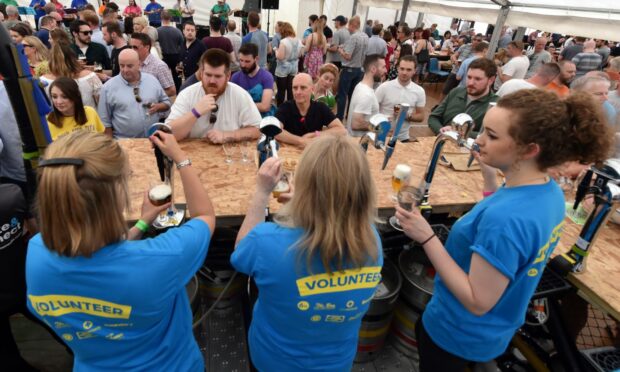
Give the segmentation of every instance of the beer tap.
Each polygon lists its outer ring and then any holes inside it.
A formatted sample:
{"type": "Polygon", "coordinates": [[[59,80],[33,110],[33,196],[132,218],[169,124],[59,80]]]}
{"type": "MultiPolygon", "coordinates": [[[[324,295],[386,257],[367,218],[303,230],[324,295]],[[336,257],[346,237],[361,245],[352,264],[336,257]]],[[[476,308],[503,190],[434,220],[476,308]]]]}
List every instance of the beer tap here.
{"type": "Polygon", "coordinates": [[[437,164],[442,152],[444,144],[448,141],[455,143],[457,146],[466,148],[471,150],[474,145],[474,139],[469,138],[469,134],[473,128],[475,123],[469,114],[461,113],[453,118],[451,124],[451,129],[439,134],[436,138],[433,148],[420,188],[423,192],[423,197],[420,205],[420,209],[423,215],[428,218],[432,212],[432,208],[429,203],[429,193],[431,184],[436,168],[437,164]]]}
{"type": "Polygon", "coordinates": [[[389,132],[391,128],[391,124],[388,117],[382,114],[376,114],[371,117],[369,121],[369,129],[360,140],[360,144],[365,153],[367,151],[369,143],[372,143],[375,148],[385,151],[385,145],[389,132]]]}
{"type": "Polygon", "coordinates": [[[260,127],[260,131],[262,135],[257,145],[258,156],[259,162],[258,166],[259,168],[268,157],[278,157],[278,153],[279,145],[276,140],[275,137],[282,132],[281,124],[277,118],[272,116],[267,116],[261,120],[260,127]]]}
{"type": "Polygon", "coordinates": [[[589,193],[594,196],[594,207],[587,219],[576,241],[568,252],[564,253],[553,258],[549,263],[554,270],[564,276],[570,272],[582,272],[585,268],[585,260],[601,229],[606,223],[609,216],[620,203],[620,192],[612,193],[610,185],[620,186],[620,173],[611,165],[611,161],[607,161],[602,167],[598,168],[594,166],[590,167],[578,186],[573,207],[574,211],[589,193]]]}
{"type": "MultiPolygon", "coordinates": [[[[153,145],[154,152],[161,181],[170,187],[171,192],[170,197],[171,204],[166,211],[161,213],[153,222],[153,226],[157,229],[165,229],[171,227],[179,226],[182,223],[185,216],[185,210],[176,207],[174,203],[174,183],[173,170],[175,165],[173,160],[164,154],[157,146],[153,145]]],[[[155,123],[149,127],[148,135],[153,135],[157,130],[167,133],[172,134],[172,131],[169,125],[162,123],[155,123]]]]}
{"type": "Polygon", "coordinates": [[[365,152],[367,151],[369,143],[373,143],[375,148],[383,150],[385,153],[381,170],[385,169],[394,151],[396,144],[398,135],[406,118],[410,105],[406,103],[400,103],[400,108],[399,115],[397,119],[395,128],[389,141],[386,142],[391,125],[387,116],[380,114],[373,115],[370,119],[369,130],[360,140],[360,144],[365,152]]]}

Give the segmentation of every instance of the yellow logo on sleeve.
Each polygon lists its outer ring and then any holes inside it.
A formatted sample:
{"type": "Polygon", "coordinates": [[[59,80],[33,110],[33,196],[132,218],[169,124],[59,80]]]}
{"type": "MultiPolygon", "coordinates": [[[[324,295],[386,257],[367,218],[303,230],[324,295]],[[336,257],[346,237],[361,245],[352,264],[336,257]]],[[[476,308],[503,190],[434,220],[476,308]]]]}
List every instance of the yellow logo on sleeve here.
{"type": "Polygon", "coordinates": [[[79,296],[61,295],[48,295],[40,296],[28,295],[29,299],[33,307],[38,314],[42,316],[60,316],[72,313],[81,313],[108,318],[127,319],[130,317],[132,306],[118,304],[97,299],[79,296]]]}
{"type": "Polygon", "coordinates": [[[300,296],[308,296],[312,295],[347,291],[368,288],[373,288],[377,286],[381,279],[381,267],[376,266],[359,269],[351,269],[341,272],[319,274],[298,279],[296,282],[300,296]]]}

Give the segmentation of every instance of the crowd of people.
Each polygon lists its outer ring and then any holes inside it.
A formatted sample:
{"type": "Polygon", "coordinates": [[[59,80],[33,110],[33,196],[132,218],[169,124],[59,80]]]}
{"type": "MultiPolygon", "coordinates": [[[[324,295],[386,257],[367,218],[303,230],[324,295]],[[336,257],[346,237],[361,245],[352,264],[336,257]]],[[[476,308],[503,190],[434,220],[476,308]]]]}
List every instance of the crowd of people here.
{"type": "Polygon", "coordinates": [[[75,354],[75,369],[111,369],[204,370],[203,358],[192,336],[190,309],[183,287],[203,263],[217,221],[208,193],[178,142],[199,137],[213,144],[257,140],[261,118],[274,116],[283,126],[277,141],[304,149],[291,190],[278,198],[284,205],[272,222],[265,223],[265,207],[282,173],[281,160],[269,158],[258,171],[256,189],[239,232],[231,263],[239,271],[252,277],[260,290],[248,336],[252,361],[258,370],[349,370],[355,355],[359,325],[379,282],[383,256],[378,230],[376,191],[363,151],[346,137],[366,135],[372,115],[380,113],[394,121],[403,102],[410,106],[397,140],[408,143],[412,123],[426,123],[435,135],[450,130],[453,117],[467,112],[475,122],[471,135],[481,149],[473,153],[482,168],[484,199],[454,225],[447,242],[442,243],[419,212],[396,207],[396,214],[407,236],[421,244],[437,272],[434,296],[416,325],[421,371],[463,371],[469,362],[485,362],[501,354],[524,319],[526,307],[561,231],[564,217],[564,195],[553,177],[576,177],[583,168],[610,157],[620,104],[620,56],[611,42],[537,32],[515,41],[509,29],[503,29],[498,50],[490,59],[488,37],[469,29],[459,32],[456,23],[442,35],[436,26],[411,28],[404,22],[385,27],[376,21],[362,22],[359,16],[333,18],[333,31],[325,16],[311,15],[303,32],[279,20],[271,37],[262,30],[259,13],[247,14],[247,32],[240,36],[229,5],[220,0],[211,9],[210,35],[198,40],[192,1],[181,0],[170,10],[151,0],[143,10],[131,0],[122,12],[116,3],[105,1],[98,10],[85,1],[73,0],[71,13],[57,1],[33,0],[38,31],[18,19],[15,7],[6,5],[4,24],[29,61],[32,72],[44,85],[54,110],[46,117],[52,141],[39,165],[36,219],[31,215],[27,191],[19,134],[4,86],[0,81],[0,116],[8,122],[0,128],[0,226],[11,226],[0,242],[0,255],[12,246],[11,271],[1,271],[16,283],[0,316],[1,358],[25,369],[11,335],[7,317],[16,312],[32,313],[75,354]],[[128,207],[128,161],[116,139],[146,137],[178,166],[192,220],[152,239],[139,239],[167,204],[155,206],[145,194],[140,221],[128,230],[122,213],[128,207]],[[441,67],[450,71],[439,103],[426,118],[427,97],[423,84],[429,79],[431,58],[436,51],[450,58],[441,67]],[[148,133],[152,123],[165,122],[173,133],[148,133]],[[317,304],[333,304],[331,316],[321,312],[317,304]],[[502,171],[506,183],[497,186],[496,168],[502,171]]]}

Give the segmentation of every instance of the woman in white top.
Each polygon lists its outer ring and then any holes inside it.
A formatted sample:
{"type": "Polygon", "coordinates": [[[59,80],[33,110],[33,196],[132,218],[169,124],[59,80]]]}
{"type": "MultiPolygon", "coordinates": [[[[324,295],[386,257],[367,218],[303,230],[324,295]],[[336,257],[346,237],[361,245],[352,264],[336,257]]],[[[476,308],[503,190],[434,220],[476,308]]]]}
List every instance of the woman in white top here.
{"type": "Polygon", "coordinates": [[[277,61],[275,70],[277,90],[276,100],[278,106],[284,102],[286,92],[286,99],[289,100],[293,98],[292,89],[292,83],[293,77],[298,73],[298,60],[303,50],[303,46],[297,37],[291,24],[287,22],[282,22],[280,26],[280,33],[282,38],[276,53],[276,57],[277,61]]]}
{"type": "MultiPolygon", "coordinates": [[[[50,55],[49,66],[49,73],[41,76],[40,80],[46,83],[47,88],[57,78],[62,76],[72,78],[77,82],[82,98],[84,106],[90,106],[96,109],[99,97],[99,93],[102,85],[101,81],[94,72],[84,69],[80,64],[74,52],[66,42],[57,42],[52,46],[50,55]]],[[[50,96],[49,88],[45,90],[50,96]]]]}

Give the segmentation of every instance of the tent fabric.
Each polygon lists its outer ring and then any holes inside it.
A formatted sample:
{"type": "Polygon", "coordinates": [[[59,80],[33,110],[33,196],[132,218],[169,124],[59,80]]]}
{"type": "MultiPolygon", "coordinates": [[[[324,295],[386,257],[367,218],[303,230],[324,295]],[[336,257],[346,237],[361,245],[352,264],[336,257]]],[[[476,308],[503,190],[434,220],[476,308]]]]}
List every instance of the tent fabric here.
{"type": "MultiPolygon", "coordinates": [[[[620,33],[620,1],[614,0],[599,0],[595,2],[585,2],[581,0],[563,0],[559,6],[558,1],[548,0],[514,0],[506,24],[512,27],[521,27],[532,28],[550,32],[610,40],[618,40],[620,33]]],[[[464,1],[456,0],[435,0],[415,1],[411,0],[408,10],[424,13],[477,21],[494,24],[498,16],[500,7],[491,1],[477,0],[464,1]]],[[[402,9],[403,1],[383,0],[359,0],[360,5],[367,7],[402,9]]]]}

